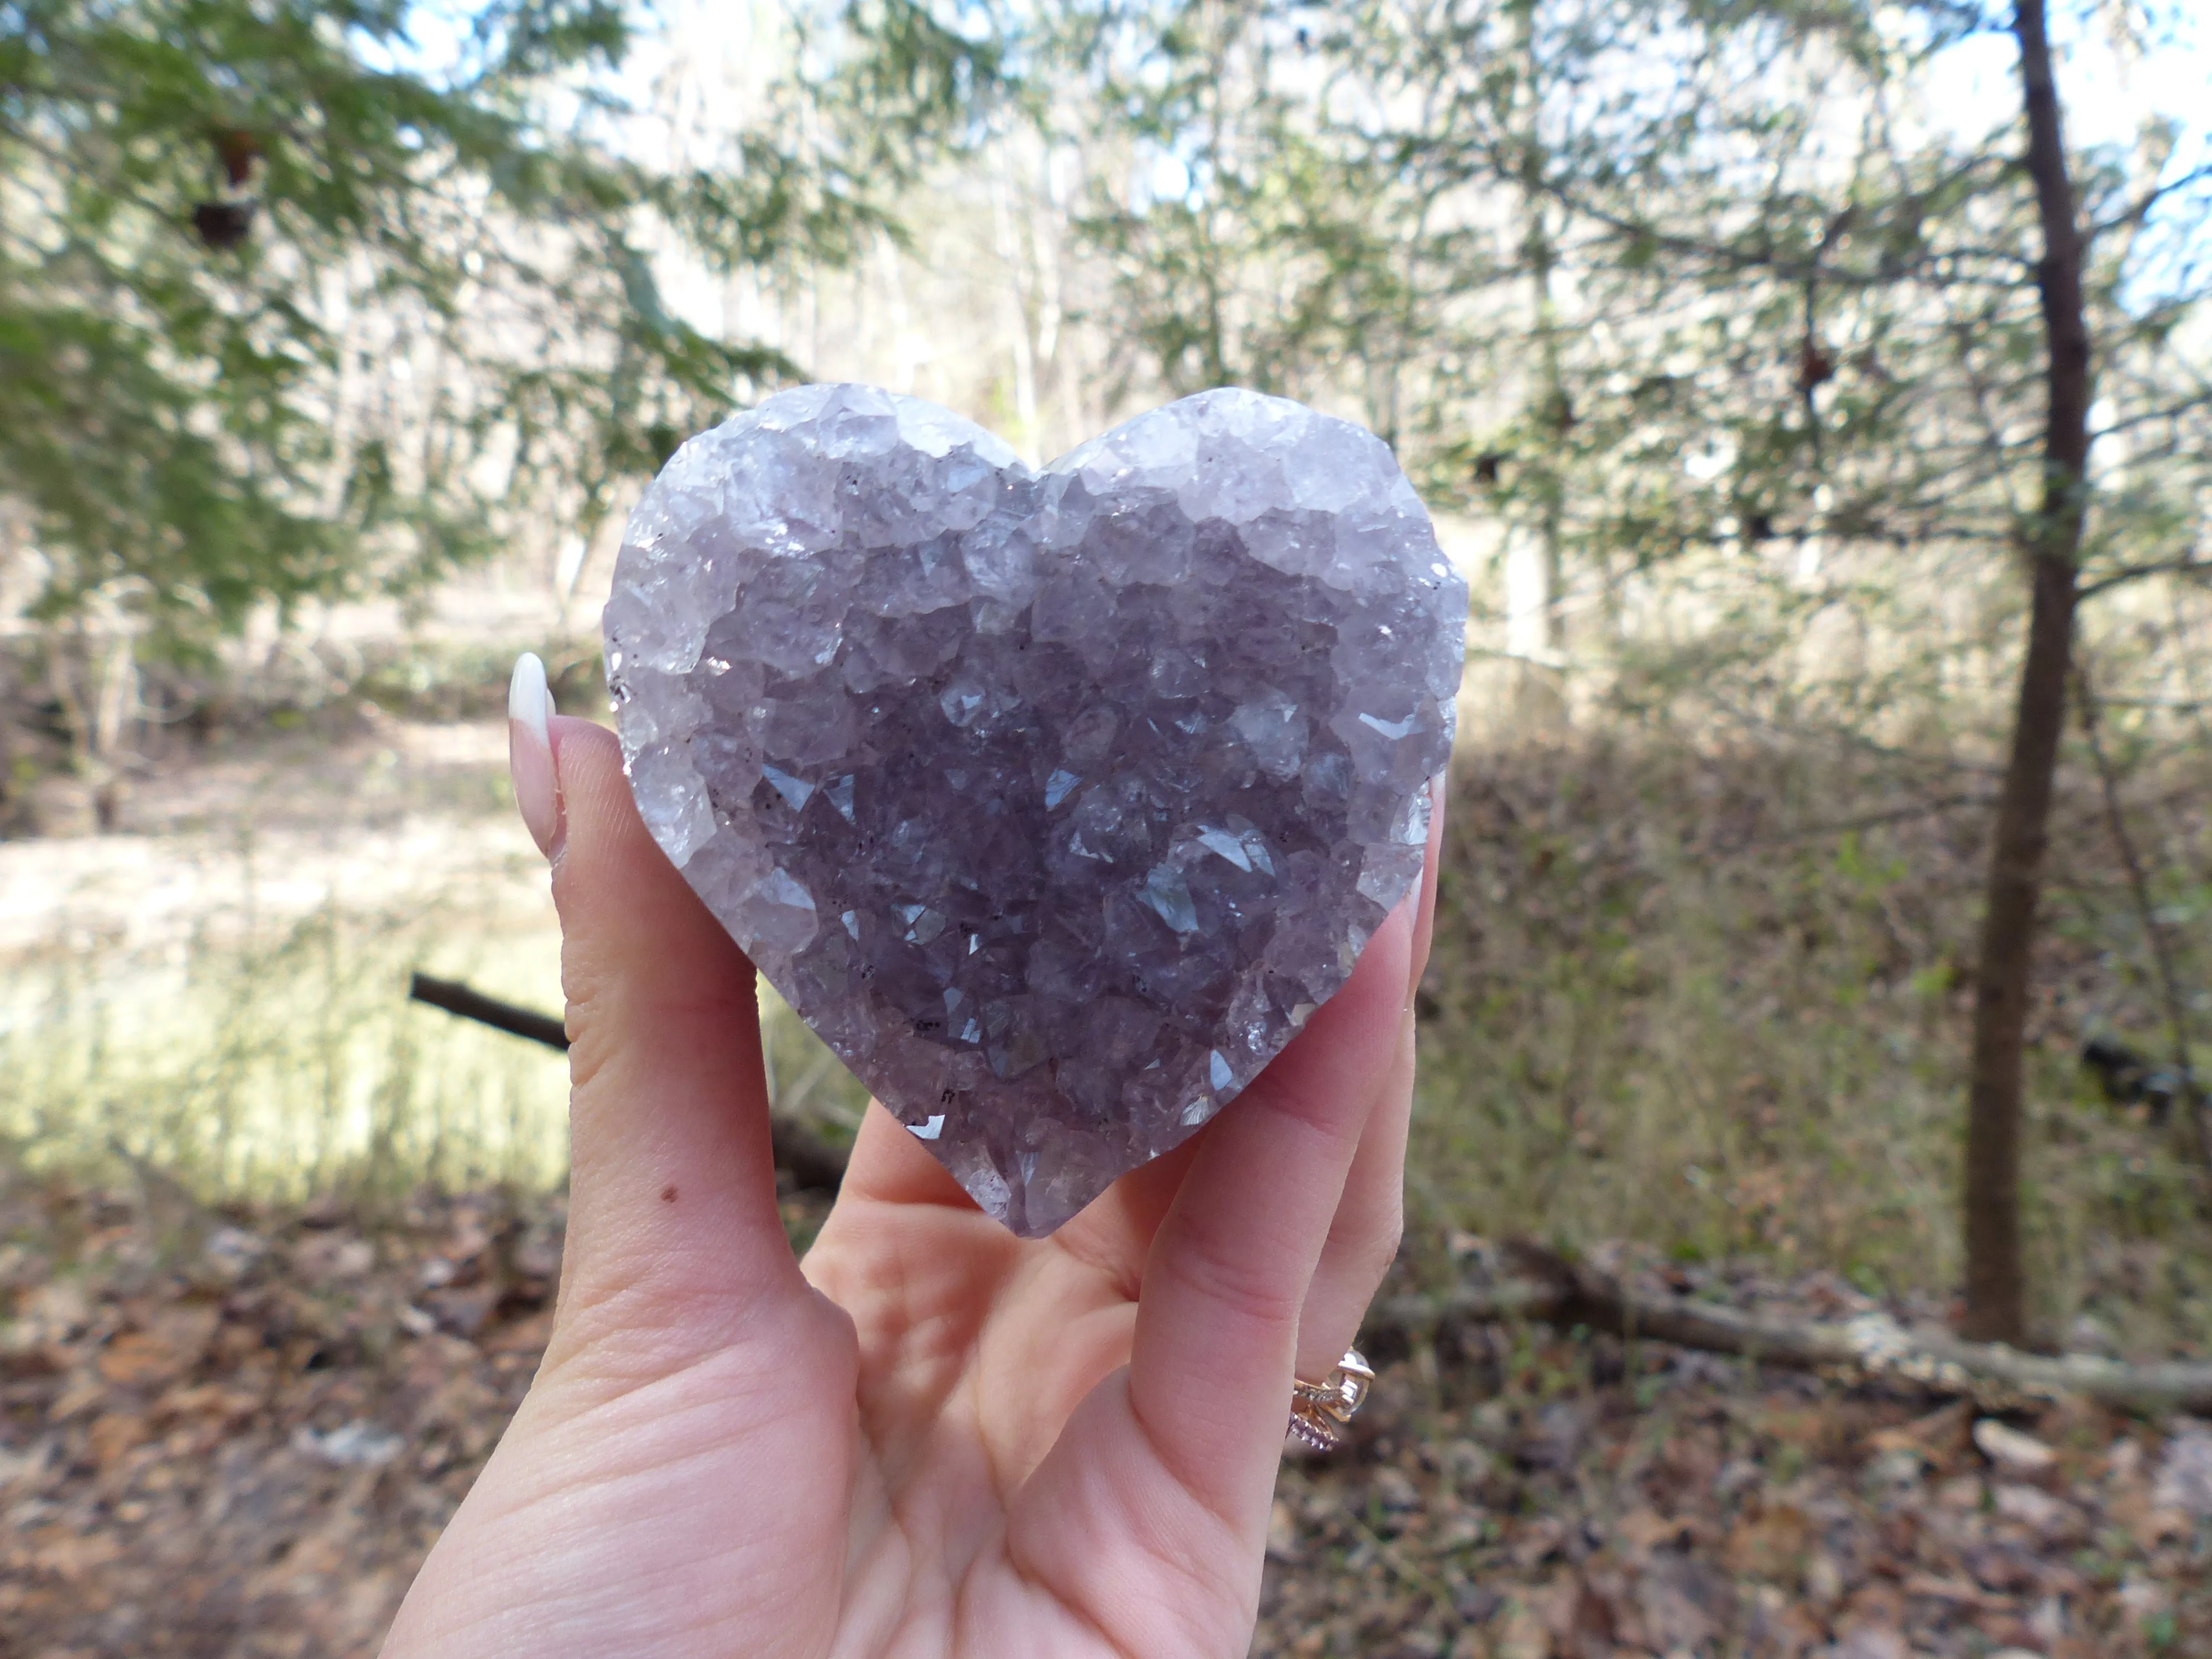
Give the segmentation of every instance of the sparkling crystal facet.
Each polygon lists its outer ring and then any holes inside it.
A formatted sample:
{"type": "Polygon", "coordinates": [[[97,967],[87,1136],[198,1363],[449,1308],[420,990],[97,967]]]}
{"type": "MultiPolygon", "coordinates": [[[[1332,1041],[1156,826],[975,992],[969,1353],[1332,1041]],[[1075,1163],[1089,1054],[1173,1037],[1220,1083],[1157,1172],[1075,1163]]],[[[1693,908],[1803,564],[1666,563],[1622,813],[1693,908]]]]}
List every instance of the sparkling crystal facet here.
{"type": "Polygon", "coordinates": [[[1347,975],[1365,939],[1418,875],[1426,833],[1427,781],[1447,761],[1467,597],[1389,448],[1368,432],[1291,402],[1236,390],[1206,392],[1136,418],[1036,473],[995,437],[938,407],[859,386],[811,386],[785,392],[684,446],[646,493],[629,525],[605,618],[609,677],[635,797],[653,836],[777,989],[989,1212],[1024,1236],[1049,1233],[1121,1174],[1176,1145],[1243,1088],[1347,975]]]}

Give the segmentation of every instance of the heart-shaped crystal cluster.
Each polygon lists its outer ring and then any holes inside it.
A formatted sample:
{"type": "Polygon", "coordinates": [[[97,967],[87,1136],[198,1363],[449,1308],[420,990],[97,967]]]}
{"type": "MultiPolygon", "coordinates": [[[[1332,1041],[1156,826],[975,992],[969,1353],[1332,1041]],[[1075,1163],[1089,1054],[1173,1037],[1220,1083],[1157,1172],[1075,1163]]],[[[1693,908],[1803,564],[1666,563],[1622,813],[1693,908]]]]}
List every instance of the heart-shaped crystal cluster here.
{"type": "Polygon", "coordinates": [[[780,993],[990,1214],[1024,1237],[1048,1234],[1123,1173],[1177,1144],[1244,1087],[1347,976],[1364,941],[1420,872],[1431,780],[1448,761],[1468,598],[1389,449],[1369,432],[1288,401],[1233,389],[1197,395],[1134,419],[1038,471],[982,429],[933,405],[860,386],[811,386],[781,393],[681,447],[629,520],[605,621],[610,680],[636,800],[658,843],[780,993]]]}

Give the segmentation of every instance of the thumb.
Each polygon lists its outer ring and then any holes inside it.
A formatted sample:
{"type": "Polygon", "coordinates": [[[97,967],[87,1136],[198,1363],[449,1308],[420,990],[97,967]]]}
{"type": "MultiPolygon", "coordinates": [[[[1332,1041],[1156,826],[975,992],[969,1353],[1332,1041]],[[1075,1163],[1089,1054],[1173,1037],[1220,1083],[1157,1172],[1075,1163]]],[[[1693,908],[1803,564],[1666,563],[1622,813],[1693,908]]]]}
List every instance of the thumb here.
{"type": "Polygon", "coordinates": [[[614,735],[585,719],[550,716],[541,665],[528,655],[518,665],[510,703],[510,744],[519,807],[553,867],[552,889],[563,933],[562,968],[572,1073],[570,1209],[559,1309],[563,1337],[573,1342],[652,1325],[657,1335],[712,1346],[761,1295],[803,1290],[778,1211],[753,967],[647,834],[634,803],[614,735]]]}

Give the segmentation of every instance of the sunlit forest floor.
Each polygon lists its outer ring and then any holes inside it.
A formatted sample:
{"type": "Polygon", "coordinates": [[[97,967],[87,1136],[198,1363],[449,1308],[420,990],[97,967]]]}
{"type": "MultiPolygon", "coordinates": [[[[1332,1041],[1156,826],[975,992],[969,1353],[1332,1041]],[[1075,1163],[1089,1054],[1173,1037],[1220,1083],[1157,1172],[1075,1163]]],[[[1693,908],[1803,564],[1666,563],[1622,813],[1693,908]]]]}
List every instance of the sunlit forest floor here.
{"type": "MultiPolygon", "coordinates": [[[[564,1073],[556,1055],[404,1000],[416,967],[533,1007],[558,1007],[557,943],[538,864],[507,800],[498,678],[481,672],[447,685],[246,719],[167,741],[133,779],[114,834],[0,841],[0,1654],[368,1654],[407,1579],[529,1382],[557,1267],[564,1073]]],[[[1469,747],[1453,787],[1436,958],[1423,990],[1424,1072],[1403,1282],[1440,1287],[1476,1237],[1534,1237],[1688,1292],[1831,1316],[1869,1305],[1939,1320],[1959,1275],[1954,1166],[1988,775],[1900,755],[1618,725],[1564,738],[1469,747]]],[[[1834,1656],[2212,1653],[2212,1430],[2061,1407],[2013,1419],[2042,1449],[1993,1459],[1963,1407],[1537,1329],[1495,1329],[1393,1355],[1349,1455],[1285,1467],[1258,1653],[1307,1655],[1823,1654],[1834,1656]]],[[[2212,1190],[2185,1135],[2100,1097],[2075,1057],[2089,1025],[2132,1038],[2153,1024],[2142,988],[2115,981],[2128,905],[2089,795],[2062,799],[2032,1066],[2031,1236],[2046,1342],[2146,1358],[2205,1352],[2212,1336],[2212,1190]]],[[[769,1009],[780,1103],[838,1134],[858,1107],[851,1081],[787,1014],[769,1009]]]]}
{"type": "Polygon", "coordinates": [[[417,722],[337,711],[290,730],[229,735],[167,758],[133,783],[118,834],[0,842],[0,1123],[45,1160],[79,1161],[120,1147],[210,1194],[403,1191],[424,1177],[453,1187],[497,1181],[542,1187],[560,1178],[565,1071],[556,1056],[404,1002],[410,968],[468,979],[490,993],[558,1009],[558,945],[540,861],[507,799],[504,720],[417,722]]]}

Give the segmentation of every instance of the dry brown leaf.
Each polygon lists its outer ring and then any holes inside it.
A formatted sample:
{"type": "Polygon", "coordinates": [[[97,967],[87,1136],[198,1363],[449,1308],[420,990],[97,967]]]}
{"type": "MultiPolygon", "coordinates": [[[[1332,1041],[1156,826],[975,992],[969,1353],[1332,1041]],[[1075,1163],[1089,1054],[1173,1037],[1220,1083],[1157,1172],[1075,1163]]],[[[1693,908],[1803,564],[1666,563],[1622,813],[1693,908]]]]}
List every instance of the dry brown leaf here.
{"type": "Polygon", "coordinates": [[[2010,1610],[2014,1604],[2009,1597],[1994,1594],[1963,1578],[1936,1576],[1927,1572],[1913,1572],[1904,1578],[1903,1587],[1908,1595],[1940,1601],[1949,1604],[1977,1609],[2010,1610]]]}
{"type": "Polygon", "coordinates": [[[1613,1609],[1584,1574],[1570,1571],[1556,1581],[1545,1598],[1541,1616],[1558,1651],[1578,1655],[1589,1650],[1608,1651],[1615,1637],[1613,1609]]]}
{"type": "Polygon", "coordinates": [[[1975,1474],[1962,1474],[1946,1480],[1936,1490],[1935,1495],[1937,1504],[1947,1509],[1968,1513],[1980,1510],[1988,1495],[1987,1486],[1981,1476],[1975,1474]]]}
{"type": "Polygon", "coordinates": [[[489,1321],[502,1294],[499,1285],[486,1280],[467,1286],[428,1291],[418,1298],[416,1305],[431,1315],[440,1327],[464,1338],[477,1338],[489,1321]]]}
{"type": "Polygon", "coordinates": [[[1875,1455],[1908,1451],[1939,1472],[1948,1469],[1970,1448],[1971,1402],[1958,1401],[1906,1423],[1875,1431],[1865,1437],[1866,1449],[1875,1455]]]}
{"type": "Polygon", "coordinates": [[[2023,1645],[2038,1640],[2034,1632],[2026,1621],[2013,1613],[1990,1613],[1979,1616],[1975,1622],[1976,1627],[1997,1650],[1988,1659],[2001,1659],[2003,1653],[2030,1653],[2033,1659],[2042,1659],[2023,1645]]]}
{"type": "Polygon", "coordinates": [[[88,1574],[118,1559],[123,1554],[123,1545],[109,1532],[79,1533],[59,1525],[42,1528],[33,1537],[33,1565],[39,1571],[52,1574],[70,1583],[81,1583],[88,1574]]]}
{"type": "Polygon", "coordinates": [[[1795,1407],[1763,1410],[1753,1418],[1752,1426],[1758,1435],[1814,1456],[1824,1455],[1835,1446],[1842,1425],[1834,1412],[1795,1407]]]}
{"type": "Polygon", "coordinates": [[[1631,1510],[1615,1523],[1613,1530],[1617,1541],[1626,1547],[1622,1553],[1632,1559],[1639,1560],[1653,1550],[1683,1541],[1690,1531],[1690,1524],[1686,1518],[1664,1516],[1647,1506],[1631,1510]]]}
{"type": "Polygon", "coordinates": [[[94,1370],[88,1369],[71,1376],[47,1408],[47,1419],[53,1424],[65,1423],[100,1409],[108,1402],[110,1389],[94,1370]]]}
{"type": "Polygon", "coordinates": [[[110,1468],[128,1453],[153,1438],[153,1431],[144,1417],[131,1413],[110,1411],[94,1420],[87,1435],[87,1450],[94,1464],[103,1470],[110,1468]]]}
{"type": "Polygon", "coordinates": [[[2139,1487],[2124,1492],[2109,1505],[2108,1516],[2123,1528],[2139,1549],[2154,1552],[2170,1539],[2188,1536],[2192,1529],[2189,1516],[2179,1510],[2154,1504],[2147,1492],[2139,1487]]]}
{"type": "Polygon", "coordinates": [[[27,1330],[34,1330],[40,1341],[68,1342],[93,1321],[93,1304],[82,1285],[72,1279],[56,1279],[31,1290],[20,1302],[16,1322],[27,1330]]]}
{"type": "Polygon", "coordinates": [[[1974,1407],[1970,1401],[1957,1399],[1901,1425],[1902,1431],[1940,1457],[1962,1454],[1970,1443],[1974,1407]]]}
{"type": "Polygon", "coordinates": [[[266,1403],[266,1395],[263,1390],[223,1382],[210,1382],[175,1388],[161,1396],[155,1407],[155,1415],[162,1419],[210,1419],[223,1422],[234,1422],[252,1415],[266,1403]]]}
{"type": "Polygon", "coordinates": [[[2106,1478],[2117,1486],[2123,1487],[2142,1483],[2145,1474],[2144,1449],[2141,1442],[2131,1437],[2123,1437],[2114,1441],[2102,1461],[2106,1478]]]}
{"type": "Polygon", "coordinates": [[[1896,1584],[1878,1578],[1860,1586],[1850,1596],[1845,1613],[1835,1621],[1839,1631],[1864,1625],[1894,1628],[1903,1626],[1905,1612],[1905,1598],[1896,1584]]]}
{"type": "Polygon", "coordinates": [[[1554,1640],[1541,1614],[1530,1604],[1517,1601],[1509,1605],[1500,1620],[1500,1626],[1492,1649],[1496,1659],[1553,1659],[1555,1650],[1554,1640]]]}
{"type": "Polygon", "coordinates": [[[97,1365],[101,1376],[113,1386],[149,1389],[179,1379],[196,1366],[212,1342],[220,1318],[219,1310],[210,1305],[187,1304],[161,1310],[138,1330],[127,1332],[112,1338],[100,1352],[97,1365]]]}
{"type": "Polygon", "coordinates": [[[1538,1516],[1516,1525],[1511,1534],[1510,1553],[1515,1563],[1524,1571],[1540,1565],[1560,1547],[1566,1535],[1565,1523],[1556,1516],[1538,1516]]]}
{"type": "Polygon", "coordinates": [[[553,1322],[552,1310],[547,1309],[501,1326],[480,1345],[487,1354],[541,1352],[550,1340],[553,1322]]]}
{"type": "Polygon", "coordinates": [[[1963,1561],[1970,1576],[1985,1589],[1998,1598],[2017,1597],[2036,1588],[2039,1576],[2038,1561],[2030,1552],[1999,1542],[1970,1547],[1963,1553],[1963,1561]]]}
{"type": "Polygon", "coordinates": [[[1723,1556],[1731,1572],[1782,1583],[1794,1583],[1800,1577],[1813,1537],[1811,1523],[1802,1510],[1787,1504],[1775,1505],[1739,1523],[1729,1534],[1723,1556]]]}
{"type": "Polygon", "coordinates": [[[26,1378],[59,1374],[68,1369],[71,1354],[66,1344],[48,1338],[43,1328],[29,1320],[17,1319],[0,1325],[0,1376],[26,1378]]]}

